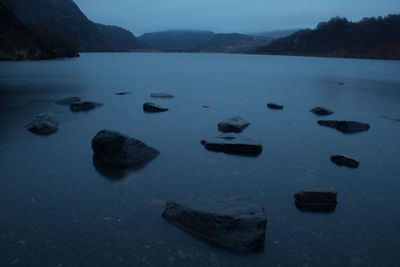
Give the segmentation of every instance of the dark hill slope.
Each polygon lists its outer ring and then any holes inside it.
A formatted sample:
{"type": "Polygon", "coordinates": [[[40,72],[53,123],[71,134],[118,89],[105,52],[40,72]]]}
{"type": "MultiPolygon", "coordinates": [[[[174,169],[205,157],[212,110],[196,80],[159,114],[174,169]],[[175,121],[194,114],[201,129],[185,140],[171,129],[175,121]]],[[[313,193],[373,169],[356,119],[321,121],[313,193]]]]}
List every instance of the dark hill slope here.
{"type": "Polygon", "coordinates": [[[21,60],[28,59],[32,60],[47,59],[63,57],[74,57],[79,56],[76,49],[70,46],[64,44],[59,46],[51,42],[37,32],[29,28],[22,23],[7,9],[0,3],[0,60],[21,60]]]}
{"type": "Polygon", "coordinates": [[[100,52],[133,51],[139,47],[137,40],[133,34],[128,31],[118,27],[112,26],[108,26],[94,23],[87,18],[75,3],[71,0],[1,0],[7,8],[11,10],[19,20],[20,20],[26,25],[33,28],[43,34],[51,41],[57,43],[65,43],[73,45],[83,52],[100,52]]]}
{"type": "Polygon", "coordinates": [[[290,36],[276,40],[267,46],[258,48],[255,53],[262,54],[289,55],[312,56],[335,57],[365,58],[372,59],[400,59],[400,15],[390,15],[384,18],[366,18],[357,23],[351,22],[344,18],[333,18],[328,22],[320,23],[315,30],[306,30],[300,31],[290,36]]]}

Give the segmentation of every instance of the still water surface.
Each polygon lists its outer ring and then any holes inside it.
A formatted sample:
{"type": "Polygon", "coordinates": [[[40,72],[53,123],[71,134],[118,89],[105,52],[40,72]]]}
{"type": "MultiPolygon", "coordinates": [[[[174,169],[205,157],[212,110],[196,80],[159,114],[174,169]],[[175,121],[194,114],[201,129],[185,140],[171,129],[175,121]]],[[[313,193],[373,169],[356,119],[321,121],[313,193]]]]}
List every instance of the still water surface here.
{"type": "Polygon", "coordinates": [[[79,59],[32,62],[0,62],[0,266],[400,266],[400,167],[400,123],[378,117],[400,118],[400,62],[267,56],[203,54],[83,54],[79,59]],[[250,198],[263,206],[268,220],[265,249],[259,253],[237,254],[211,246],[168,224],[161,216],[165,201],[194,196],[205,196],[215,192],[225,192],[250,198]],[[91,139],[101,129],[115,130],[139,139],[161,151],[160,156],[140,170],[127,173],[122,177],[110,177],[96,170],[92,160],[91,139]],[[239,114],[252,123],[241,135],[260,141],[265,148],[258,158],[236,156],[206,151],[200,144],[200,139],[218,136],[217,121],[239,114]],[[337,210],[332,214],[303,213],[295,208],[292,194],[299,190],[323,186],[335,188],[339,193],[337,210]],[[315,106],[324,106],[336,112],[328,119],[345,119],[370,123],[371,129],[364,133],[348,135],[317,125],[318,118],[308,111],[315,106]],[[41,112],[51,112],[60,122],[60,131],[48,137],[36,136],[22,127],[41,112]],[[104,103],[103,107],[87,113],[72,113],[65,107],[52,104],[57,100],[71,96],[104,103]],[[333,154],[344,154],[361,161],[359,169],[341,168],[331,163],[329,157],[333,154]],[[143,114],[142,103],[152,101],[170,108],[168,112],[157,114],[143,114]],[[150,99],[150,92],[174,93],[175,99],[150,99]],[[268,110],[265,106],[269,101],[285,105],[282,111],[268,110]],[[130,90],[132,95],[118,96],[113,93],[130,90]]]}

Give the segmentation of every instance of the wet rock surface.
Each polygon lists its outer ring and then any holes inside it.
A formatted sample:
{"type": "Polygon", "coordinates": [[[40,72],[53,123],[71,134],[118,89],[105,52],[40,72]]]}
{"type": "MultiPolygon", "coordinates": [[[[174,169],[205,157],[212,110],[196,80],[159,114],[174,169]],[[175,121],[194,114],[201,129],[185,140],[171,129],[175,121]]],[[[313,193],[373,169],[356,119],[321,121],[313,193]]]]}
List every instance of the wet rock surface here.
{"type": "Polygon", "coordinates": [[[231,250],[244,252],[262,248],[264,245],[265,238],[266,218],[262,207],[251,202],[247,199],[243,198],[226,196],[220,196],[216,197],[210,197],[203,199],[190,200],[181,202],[167,201],[162,216],[174,225],[204,240],[231,250]]]}
{"type": "Polygon", "coordinates": [[[168,111],[168,108],[165,108],[155,104],[156,103],[149,102],[147,102],[143,104],[143,111],[145,112],[154,113],[159,112],[163,112],[168,111]]]}
{"type": "Polygon", "coordinates": [[[331,128],[333,128],[343,133],[348,134],[358,133],[360,132],[367,131],[370,129],[370,125],[365,123],[362,123],[354,121],[345,121],[325,120],[321,120],[317,122],[319,125],[324,126],[331,128]]]}
{"type": "Polygon", "coordinates": [[[325,116],[330,115],[334,113],[333,111],[322,107],[316,107],[310,110],[310,112],[314,113],[316,115],[321,116],[325,116]]]}
{"type": "Polygon", "coordinates": [[[337,203],[337,192],[331,189],[321,188],[323,189],[318,189],[301,191],[293,195],[295,199],[295,204],[297,208],[303,211],[316,212],[332,212],[335,210],[337,203]]]}
{"type": "Polygon", "coordinates": [[[276,110],[282,110],[284,107],[285,106],[273,103],[268,103],[267,106],[268,108],[276,110]]]}
{"type": "Polygon", "coordinates": [[[85,101],[83,102],[76,102],[70,105],[70,109],[72,112],[76,112],[89,111],[102,106],[104,105],[101,103],[85,101]]]}
{"type": "Polygon", "coordinates": [[[174,95],[168,93],[164,93],[160,92],[162,93],[152,93],[149,95],[153,98],[174,98],[174,95]]]}
{"type": "Polygon", "coordinates": [[[232,132],[237,133],[241,132],[250,125],[250,123],[239,116],[234,117],[230,118],[229,118],[222,121],[218,123],[218,130],[222,132],[232,132]]]}
{"type": "Polygon", "coordinates": [[[68,97],[70,98],[66,98],[55,102],[55,104],[60,105],[66,106],[70,106],[72,104],[77,102],[81,102],[81,99],[78,97],[68,97]]]}
{"type": "Polygon", "coordinates": [[[208,150],[219,152],[225,152],[223,153],[242,155],[257,156],[262,153],[262,145],[258,142],[252,139],[248,138],[243,138],[239,136],[231,135],[221,136],[221,137],[206,139],[201,141],[201,144],[208,150]]]}
{"type": "Polygon", "coordinates": [[[334,155],[330,157],[331,161],[337,165],[341,166],[345,166],[351,168],[358,168],[359,164],[359,163],[357,160],[346,157],[342,155],[334,155]]]}
{"type": "Polygon", "coordinates": [[[59,125],[58,121],[53,117],[50,115],[46,113],[42,113],[37,115],[35,120],[25,126],[26,129],[31,132],[38,135],[49,135],[54,133],[58,131],[59,125]]]}
{"type": "Polygon", "coordinates": [[[123,169],[141,166],[147,163],[159,155],[159,151],[149,146],[137,139],[128,137],[117,132],[106,130],[102,130],[96,134],[92,141],[92,148],[94,153],[93,158],[98,163],[100,163],[110,167],[123,169]]]}

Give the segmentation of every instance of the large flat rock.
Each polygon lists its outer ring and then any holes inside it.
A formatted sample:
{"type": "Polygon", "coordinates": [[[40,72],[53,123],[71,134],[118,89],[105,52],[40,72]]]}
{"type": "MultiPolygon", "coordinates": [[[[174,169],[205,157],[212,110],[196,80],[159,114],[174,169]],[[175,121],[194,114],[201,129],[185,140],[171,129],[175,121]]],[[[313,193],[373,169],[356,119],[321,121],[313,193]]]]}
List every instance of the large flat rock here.
{"type": "Polygon", "coordinates": [[[86,101],[82,102],[76,102],[70,105],[70,110],[73,112],[83,112],[92,110],[99,107],[103,106],[103,104],[101,103],[86,101]]]}
{"type": "Polygon", "coordinates": [[[151,96],[153,98],[174,98],[174,95],[168,93],[162,92],[158,92],[160,93],[151,93],[150,97],[151,96]]]}
{"type": "Polygon", "coordinates": [[[351,168],[358,168],[359,164],[359,163],[357,160],[350,158],[347,157],[342,155],[334,155],[330,158],[332,162],[339,166],[345,166],[351,168]]]}
{"type": "Polygon", "coordinates": [[[204,199],[198,199],[181,202],[167,201],[164,212],[162,216],[176,226],[190,233],[207,241],[226,248],[236,251],[250,251],[264,246],[265,237],[266,219],[263,208],[249,201],[248,199],[235,197],[208,197],[204,199]]]}
{"type": "Polygon", "coordinates": [[[206,139],[201,141],[201,144],[208,150],[219,152],[222,152],[230,154],[247,155],[257,156],[262,153],[262,145],[258,142],[254,140],[249,138],[245,138],[230,134],[232,135],[220,136],[222,137],[212,138],[206,139]]]}
{"type": "Polygon", "coordinates": [[[330,115],[334,113],[332,110],[327,109],[323,107],[316,107],[312,109],[309,111],[315,114],[315,115],[322,116],[326,116],[330,115]]]}
{"type": "Polygon", "coordinates": [[[101,163],[114,168],[119,168],[123,169],[133,167],[137,167],[147,163],[159,155],[159,151],[149,146],[137,139],[128,137],[117,132],[105,130],[102,130],[96,134],[92,141],[92,146],[94,153],[94,159],[101,163]]]}
{"type": "Polygon", "coordinates": [[[337,203],[337,192],[331,189],[327,188],[320,188],[318,189],[306,190],[298,192],[299,193],[294,194],[295,202],[297,208],[303,211],[316,212],[331,212],[335,210],[337,203]]]}
{"type": "Polygon", "coordinates": [[[276,110],[282,110],[284,107],[285,106],[273,103],[268,103],[267,106],[268,108],[276,110]]]}
{"type": "Polygon", "coordinates": [[[218,123],[218,130],[222,132],[232,132],[237,133],[241,132],[251,124],[240,116],[236,116],[236,117],[229,118],[222,121],[218,123]]]}
{"type": "Polygon", "coordinates": [[[367,131],[370,129],[370,125],[365,123],[362,123],[354,121],[346,121],[326,120],[319,120],[318,123],[319,125],[331,128],[333,128],[343,133],[348,134],[358,133],[360,132],[367,131]]]}
{"type": "Polygon", "coordinates": [[[165,108],[158,105],[154,103],[150,102],[147,102],[143,104],[143,111],[149,113],[155,113],[168,111],[168,108],[165,108]]]}

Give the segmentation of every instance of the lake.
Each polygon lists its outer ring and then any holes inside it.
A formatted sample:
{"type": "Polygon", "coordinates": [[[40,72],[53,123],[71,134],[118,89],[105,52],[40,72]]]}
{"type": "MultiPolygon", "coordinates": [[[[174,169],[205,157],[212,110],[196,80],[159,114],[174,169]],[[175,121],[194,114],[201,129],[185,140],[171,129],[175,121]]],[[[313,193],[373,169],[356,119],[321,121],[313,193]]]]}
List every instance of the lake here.
{"type": "Polygon", "coordinates": [[[400,266],[400,167],[400,123],[392,120],[400,117],[400,61],[388,61],[245,55],[131,53],[133,54],[83,54],[77,59],[30,62],[0,62],[0,266],[400,266]],[[267,220],[265,250],[248,254],[235,253],[212,246],[171,225],[161,217],[166,200],[221,193],[244,196],[263,206],[267,220]],[[102,129],[114,130],[139,139],[160,150],[161,154],[143,168],[115,176],[95,168],[92,158],[91,139],[102,129]],[[205,138],[218,136],[217,124],[220,120],[240,114],[252,124],[241,134],[263,143],[263,153],[258,157],[245,157],[207,151],[199,142],[205,138]],[[330,186],[338,191],[338,204],[333,214],[305,213],[295,208],[293,194],[299,190],[330,186]],[[368,123],[372,126],[368,132],[349,135],[317,125],[319,118],[308,111],[315,106],[324,106],[336,112],[326,119],[352,120],[368,123]],[[60,131],[47,137],[34,135],[23,127],[42,112],[52,113],[60,123],[60,131]],[[104,103],[103,107],[84,113],[71,113],[67,107],[53,104],[58,100],[72,96],[104,103]],[[343,154],[361,161],[358,169],[341,168],[329,161],[332,154],[343,154]],[[170,108],[168,112],[153,114],[144,113],[141,105],[148,100],[170,108]],[[150,99],[151,92],[167,92],[175,95],[174,99],[150,99]],[[285,105],[281,112],[265,108],[268,101],[285,105]],[[131,91],[131,95],[117,96],[120,91],[131,91]]]}

